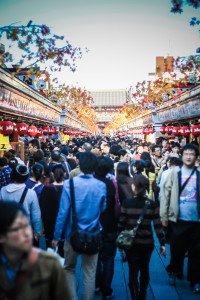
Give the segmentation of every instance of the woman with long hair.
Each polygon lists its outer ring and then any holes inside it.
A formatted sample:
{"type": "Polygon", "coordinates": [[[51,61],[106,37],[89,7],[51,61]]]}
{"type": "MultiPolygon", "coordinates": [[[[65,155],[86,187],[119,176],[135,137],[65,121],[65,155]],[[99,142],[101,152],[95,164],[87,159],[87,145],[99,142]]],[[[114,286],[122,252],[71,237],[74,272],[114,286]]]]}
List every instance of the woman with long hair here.
{"type": "MultiPolygon", "coordinates": [[[[61,164],[57,164],[52,168],[51,177],[52,183],[51,183],[43,188],[40,199],[40,205],[42,218],[44,226],[44,230],[46,242],[47,247],[51,247],[51,243],[53,239],[55,225],[59,207],[62,190],[63,186],[63,182],[65,177],[65,172],[64,168],[61,164]]],[[[63,244],[64,243],[60,242],[58,251],[63,257],[63,244]]]]}
{"type": "Polygon", "coordinates": [[[44,186],[41,181],[42,181],[44,174],[44,168],[42,164],[36,163],[31,169],[31,174],[30,178],[26,181],[26,187],[35,191],[38,197],[38,201],[40,199],[41,193],[44,186]]]}
{"type": "MultiPolygon", "coordinates": [[[[136,233],[133,245],[130,250],[125,250],[129,268],[129,287],[132,300],[146,300],[146,294],[149,281],[149,264],[152,252],[153,252],[154,246],[153,232],[152,231],[151,222],[153,221],[155,231],[160,243],[160,250],[161,254],[165,256],[166,254],[164,232],[163,234],[162,225],[159,216],[159,208],[157,203],[149,200],[149,204],[145,213],[142,221],[136,233]],[[137,279],[140,272],[140,280],[137,279]]],[[[123,228],[127,229],[131,229],[135,227],[139,218],[142,214],[147,199],[146,192],[148,188],[149,181],[144,175],[140,174],[136,174],[134,177],[129,179],[134,195],[130,198],[125,199],[122,204],[121,211],[120,223],[123,228]]]]}
{"type": "Polygon", "coordinates": [[[116,173],[116,177],[118,186],[119,196],[120,203],[122,203],[124,199],[133,195],[132,191],[131,186],[128,179],[130,178],[129,169],[129,164],[126,162],[119,162],[117,166],[116,173]]]}

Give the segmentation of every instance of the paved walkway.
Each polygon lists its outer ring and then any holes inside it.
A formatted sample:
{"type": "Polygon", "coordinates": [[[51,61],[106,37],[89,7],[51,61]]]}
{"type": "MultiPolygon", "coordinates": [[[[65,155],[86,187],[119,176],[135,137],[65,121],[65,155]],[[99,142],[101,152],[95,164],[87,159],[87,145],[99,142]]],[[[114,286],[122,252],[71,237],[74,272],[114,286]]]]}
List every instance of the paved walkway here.
{"type": "MultiPolygon", "coordinates": [[[[159,246],[157,243],[155,249],[151,258],[150,267],[150,278],[151,276],[150,284],[148,290],[147,300],[200,300],[200,295],[194,295],[192,292],[188,282],[185,280],[186,274],[186,267],[184,273],[184,280],[177,280],[176,286],[174,287],[168,285],[168,275],[164,267],[169,264],[169,250],[166,258],[160,257],[159,252],[159,246]]],[[[128,267],[127,263],[123,263],[121,257],[118,252],[115,259],[115,270],[112,287],[114,291],[114,300],[131,300],[128,287],[128,267]]],[[[77,270],[78,281],[79,297],[81,300],[82,280],[82,276],[81,267],[79,262],[77,270]]],[[[99,300],[102,298],[96,294],[95,300],[99,300]]]]}

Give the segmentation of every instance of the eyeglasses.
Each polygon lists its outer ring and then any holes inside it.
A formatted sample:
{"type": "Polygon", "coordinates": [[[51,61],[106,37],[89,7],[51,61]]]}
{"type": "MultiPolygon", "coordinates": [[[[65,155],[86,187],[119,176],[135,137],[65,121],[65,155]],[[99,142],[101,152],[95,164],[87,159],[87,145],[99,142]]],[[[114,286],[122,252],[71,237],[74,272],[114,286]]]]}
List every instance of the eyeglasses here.
{"type": "Polygon", "coordinates": [[[18,232],[22,230],[26,230],[28,227],[30,230],[31,225],[28,223],[21,225],[17,227],[10,228],[8,231],[9,232],[18,232]]]}

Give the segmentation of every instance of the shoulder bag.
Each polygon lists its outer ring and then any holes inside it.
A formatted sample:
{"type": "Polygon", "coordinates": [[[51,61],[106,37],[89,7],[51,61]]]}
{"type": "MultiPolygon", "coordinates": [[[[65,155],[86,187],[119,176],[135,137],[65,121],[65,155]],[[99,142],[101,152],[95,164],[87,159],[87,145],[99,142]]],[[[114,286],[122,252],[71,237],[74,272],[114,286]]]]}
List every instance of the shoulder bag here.
{"type": "Polygon", "coordinates": [[[145,203],[143,210],[140,216],[137,221],[137,225],[132,229],[128,230],[123,230],[118,236],[116,240],[116,243],[119,249],[126,250],[128,250],[132,248],[137,231],[143,219],[147,209],[150,203],[150,201],[148,200],[146,200],[145,203]]]}
{"type": "Polygon", "coordinates": [[[70,238],[70,242],[72,247],[74,251],[80,254],[82,254],[93,255],[98,253],[101,247],[102,242],[101,241],[101,232],[99,228],[95,228],[91,231],[83,230],[78,227],[77,217],[75,209],[75,202],[74,185],[72,177],[69,182],[70,182],[70,194],[71,198],[72,214],[72,229],[70,238]]]}

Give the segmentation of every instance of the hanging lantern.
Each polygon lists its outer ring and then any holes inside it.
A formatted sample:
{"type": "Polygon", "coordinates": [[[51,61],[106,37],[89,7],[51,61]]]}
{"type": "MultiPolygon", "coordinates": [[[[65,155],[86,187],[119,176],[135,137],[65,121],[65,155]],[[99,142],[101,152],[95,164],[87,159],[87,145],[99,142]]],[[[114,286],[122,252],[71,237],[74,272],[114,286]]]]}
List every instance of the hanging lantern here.
{"type": "Polygon", "coordinates": [[[37,137],[39,137],[43,135],[43,129],[41,128],[37,128],[37,137]]]}
{"type": "Polygon", "coordinates": [[[12,133],[14,129],[14,124],[10,121],[1,121],[0,124],[0,133],[4,135],[8,135],[12,134],[12,133]]]}
{"type": "Polygon", "coordinates": [[[50,135],[54,134],[55,128],[54,127],[50,127],[49,129],[49,133],[50,135]]]}
{"type": "Polygon", "coordinates": [[[50,130],[50,127],[49,126],[45,126],[43,129],[43,133],[44,135],[48,135],[50,130]]]}
{"type": "Polygon", "coordinates": [[[180,130],[181,136],[185,137],[189,137],[190,135],[190,127],[188,126],[183,126],[183,128],[182,126],[180,130]]]}
{"type": "Polygon", "coordinates": [[[38,132],[37,133],[37,128],[34,126],[32,125],[28,127],[28,135],[32,137],[35,137],[36,136],[38,132]]]}
{"type": "Polygon", "coordinates": [[[149,134],[153,134],[154,132],[154,128],[153,127],[149,127],[148,130],[149,134]]]}
{"type": "Polygon", "coordinates": [[[160,132],[161,134],[165,134],[165,126],[161,126],[160,128],[160,132]]]}
{"type": "Polygon", "coordinates": [[[64,129],[63,132],[65,134],[69,134],[69,130],[68,129],[64,129]]]}
{"type": "Polygon", "coordinates": [[[192,135],[195,137],[196,137],[200,136],[200,125],[192,125],[191,130],[192,135]]]}
{"type": "Polygon", "coordinates": [[[17,131],[16,129],[17,134],[21,136],[21,135],[25,135],[27,133],[28,129],[28,125],[27,124],[22,122],[23,123],[18,123],[16,126],[17,131]]]}
{"type": "Polygon", "coordinates": [[[166,126],[165,129],[165,133],[169,135],[172,134],[173,128],[172,126],[166,126]]]}
{"type": "Polygon", "coordinates": [[[173,135],[177,136],[181,136],[181,134],[180,129],[182,128],[175,126],[174,126],[172,131],[173,135]]]}

